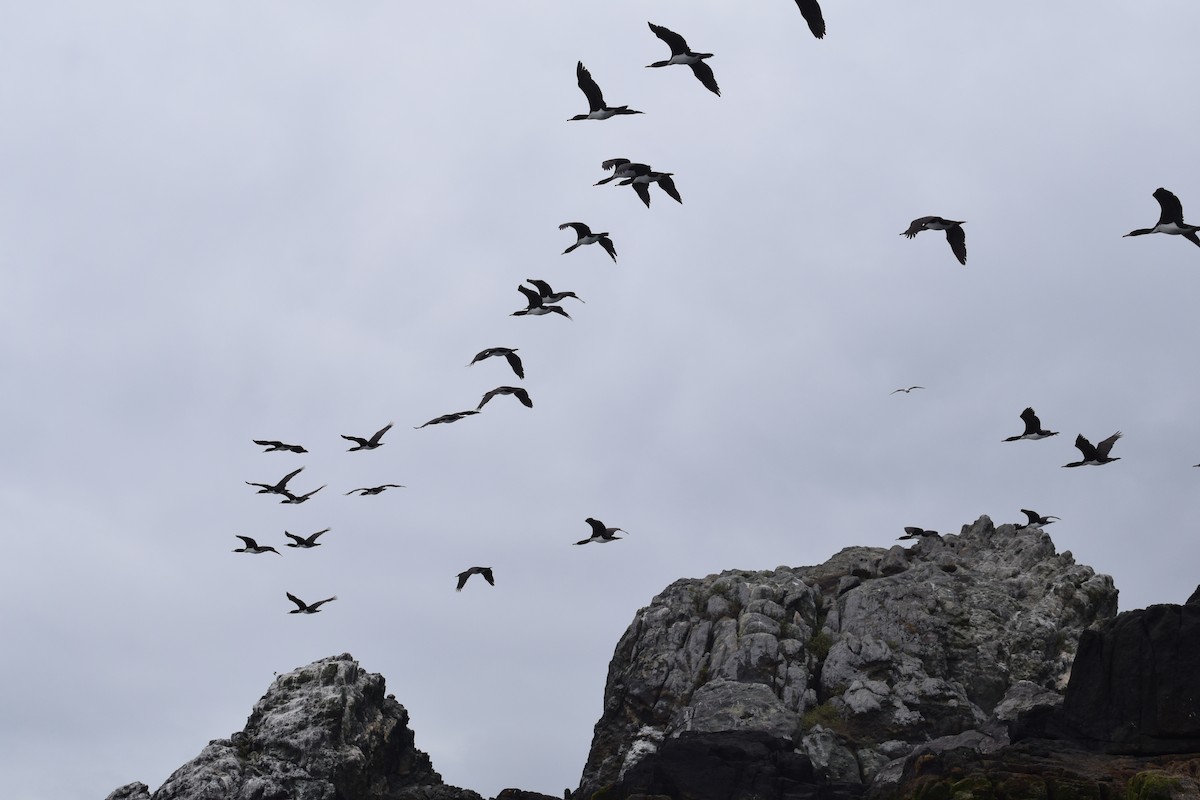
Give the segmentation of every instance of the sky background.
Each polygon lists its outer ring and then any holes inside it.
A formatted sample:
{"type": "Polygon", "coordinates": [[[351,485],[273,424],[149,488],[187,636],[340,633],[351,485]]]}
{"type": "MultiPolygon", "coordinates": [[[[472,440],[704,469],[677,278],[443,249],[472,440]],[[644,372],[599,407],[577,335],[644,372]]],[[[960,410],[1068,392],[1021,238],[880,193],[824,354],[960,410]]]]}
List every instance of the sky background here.
{"type": "Polygon", "coordinates": [[[1194,2],[824,3],[829,37],[815,41],[791,0],[336,4],[311,0],[184,3],[50,1],[9,7],[0,26],[0,394],[3,537],[0,565],[0,771],[14,800],[96,799],[135,779],[156,787],[207,743],[239,729],[275,674],[342,651],[384,676],[444,781],[492,796],[507,786],[555,794],[579,782],[614,645],[636,612],[671,581],[725,570],[818,564],[846,545],[891,546],[907,524],[951,532],[987,513],[999,525],[1028,508],[1063,518],[1048,529],[1058,547],[1116,580],[1122,610],[1186,599],[1200,581],[1197,326],[1200,250],[1179,236],[1120,237],[1158,221],[1157,186],[1176,192],[1190,222],[1200,221],[1195,80],[1200,5],[1194,2]],[[654,187],[648,210],[627,187],[592,186],[614,156],[673,172],[683,206],[654,187]],[[646,22],[668,26],[706,53],[724,96],[708,93],[685,67],[643,68],[670,55],[646,22]],[[579,293],[572,317],[514,317],[526,277],[579,293]],[[647,113],[604,121],[566,122],[587,108],[573,71],[582,59],[609,100],[647,113]],[[925,214],[965,220],[968,266],[958,265],[940,232],[897,235],[925,214]],[[1116,464],[1067,470],[1077,432],[1096,442],[1120,429],[1116,464]],[[474,407],[487,389],[523,384],[535,407],[497,396],[477,417],[414,431],[433,416],[474,407]],[[301,465],[293,490],[329,486],[302,506],[280,505],[243,482],[272,482],[301,465]],[[611,232],[618,263],[592,245],[563,256],[566,220],[611,232]],[[631,532],[624,542],[576,547],[590,515],[631,532]],[[528,377],[519,382],[500,358],[465,367],[478,350],[518,346],[528,377]],[[1028,405],[1058,437],[1011,444],[1028,405]],[[340,434],[367,436],[392,420],[383,448],[349,454],[340,434]],[[285,557],[232,554],[238,533],[281,548],[285,557]],[[309,601],[338,594],[317,616],[289,615],[288,590],[309,601]],[[284,535],[330,527],[317,550],[289,550],[284,535]],[[475,577],[456,595],[455,574],[475,564],[494,568],[495,588],[475,577]],[[302,443],[310,454],[261,453],[254,437],[302,443]],[[363,499],[343,492],[381,482],[408,486],[363,499]]]}

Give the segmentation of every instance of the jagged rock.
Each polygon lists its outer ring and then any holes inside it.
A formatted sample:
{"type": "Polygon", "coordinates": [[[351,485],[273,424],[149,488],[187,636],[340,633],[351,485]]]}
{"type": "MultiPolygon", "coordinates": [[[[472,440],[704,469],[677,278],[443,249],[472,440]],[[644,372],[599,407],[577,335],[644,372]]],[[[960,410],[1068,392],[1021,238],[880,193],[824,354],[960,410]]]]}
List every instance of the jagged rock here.
{"type": "MultiPolygon", "coordinates": [[[[229,738],[211,741],[194,760],[176,770],[152,796],[152,800],[457,800],[481,800],[477,793],[444,785],[426,754],[416,749],[406,710],[391,695],[385,695],[385,682],[381,675],[364,672],[348,653],[323,659],[278,677],[254,707],[244,729],[229,738]]],[[[138,784],[130,784],[117,792],[135,791],[131,794],[110,796],[136,798],[138,784]]]]}
{"type": "MultiPolygon", "coordinates": [[[[604,787],[624,793],[627,776],[654,768],[678,737],[704,731],[706,735],[763,733],[775,741],[806,742],[811,753],[845,753],[829,773],[839,778],[870,779],[922,741],[997,725],[993,712],[1010,713],[1025,700],[1010,689],[1024,680],[1050,694],[1064,687],[1081,633],[1116,614],[1116,594],[1111,579],[1075,562],[1069,552],[1057,554],[1048,535],[1038,528],[994,527],[986,516],[957,534],[920,539],[910,549],[849,547],[821,565],[760,572],[733,571],[674,583],[638,613],[617,646],[609,671],[604,706],[579,787],[583,798],[604,787]],[[826,733],[810,737],[818,724],[826,733]]],[[[1039,694],[1037,703],[1053,703],[1039,694]]]]}
{"type": "Polygon", "coordinates": [[[134,782],[121,787],[109,794],[105,800],[149,800],[150,796],[149,789],[146,784],[139,782],[134,782]]]}

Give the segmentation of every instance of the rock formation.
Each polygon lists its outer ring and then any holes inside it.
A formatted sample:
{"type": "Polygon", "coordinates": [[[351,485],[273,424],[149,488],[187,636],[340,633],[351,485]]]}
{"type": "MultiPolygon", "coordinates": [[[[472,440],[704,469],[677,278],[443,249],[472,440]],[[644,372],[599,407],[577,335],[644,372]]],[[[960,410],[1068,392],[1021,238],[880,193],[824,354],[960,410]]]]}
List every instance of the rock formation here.
{"type": "MultiPolygon", "coordinates": [[[[857,794],[889,764],[898,780],[902,760],[919,744],[945,736],[949,742],[970,740],[984,751],[1007,743],[1006,721],[1028,708],[1057,706],[1081,634],[1116,614],[1116,592],[1110,579],[1074,562],[1070,553],[1057,554],[1049,537],[1038,528],[998,527],[984,516],[958,534],[923,538],[910,548],[847,548],[820,566],[757,572],[730,571],[706,578],[676,581],[639,612],[618,644],[607,679],[604,705],[577,796],[655,793],[690,796],[668,782],[655,763],[679,754],[674,739],[701,737],[700,748],[729,733],[752,733],[765,748],[803,755],[818,781],[857,794]]],[[[776,757],[778,780],[796,782],[806,772],[803,765],[776,757]]],[[[754,777],[731,767],[742,782],[754,777]]]]}
{"type": "Polygon", "coordinates": [[[308,800],[482,800],[477,793],[445,785],[426,754],[416,749],[406,710],[391,695],[386,696],[383,676],[363,671],[348,653],[323,659],[278,677],[254,707],[244,729],[230,738],[211,741],[194,760],[176,770],[158,790],[150,795],[145,784],[135,783],[118,789],[109,796],[110,800],[308,800]]]}

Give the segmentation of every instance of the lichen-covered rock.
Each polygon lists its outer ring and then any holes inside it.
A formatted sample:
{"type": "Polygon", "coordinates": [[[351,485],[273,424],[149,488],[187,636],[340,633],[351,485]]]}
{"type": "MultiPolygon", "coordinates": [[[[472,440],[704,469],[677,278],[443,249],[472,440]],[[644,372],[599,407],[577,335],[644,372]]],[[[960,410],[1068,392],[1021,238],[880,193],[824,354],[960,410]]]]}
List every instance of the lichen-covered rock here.
{"type": "Polygon", "coordinates": [[[604,786],[614,786],[645,757],[658,758],[664,743],[685,733],[762,732],[822,759],[837,778],[869,779],[922,741],[975,729],[994,731],[998,706],[1005,715],[1026,701],[1010,690],[1023,681],[1042,691],[1035,702],[1053,704],[1052,694],[1064,687],[1081,633],[1116,614],[1116,592],[1110,579],[1074,562],[1069,552],[1059,554],[1041,529],[994,525],[984,516],[958,534],[924,538],[909,548],[846,548],[821,565],[760,572],[733,571],[673,583],[638,614],[618,644],[609,670],[604,705],[581,781],[584,798],[604,786]]]}
{"type": "Polygon", "coordinates": [[[109,794],[105,800],[149,800],[150,796],[148,786],[140,782],[134,782],[121,787],[109,794]]]}
{"type": "MultiPolygon", "coordinates": [[[[365,672],[349,654],[326,658],[278,677],[253,709],[244,729],[229,738],[211,741],[195,759],[176,770],[150,800],[430,800],[481,800],[476,793],[444,785],[426,754],[416,749],[406,710],[391,696],[386,694],[383,676],[365,672]]],[[[111,797],[138,798],[146,795],[114,793],[111,797]]],[[[132,784],[117,791],[126,791],[143,784],[132,784]]]]}

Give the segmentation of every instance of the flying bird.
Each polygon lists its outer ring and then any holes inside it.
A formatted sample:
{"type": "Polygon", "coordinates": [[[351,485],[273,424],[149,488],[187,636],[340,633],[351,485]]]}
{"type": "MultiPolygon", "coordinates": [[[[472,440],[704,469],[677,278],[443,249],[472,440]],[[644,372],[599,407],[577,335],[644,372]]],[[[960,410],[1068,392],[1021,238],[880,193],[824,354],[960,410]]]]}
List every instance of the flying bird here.
{"type": "Polygon", "coordinates": [[[952,251],[961,264],[965,265],[967,260],[965,241],[965,233],[961,227],[966,221],[953,221],[934,216],[928,216],[913,220],[909,228],[901,234],[911,239],[918,233],[924,230],[944,230],[952,251]]]}
{"type": "Polygon", "coordinates": [[[1161,187],[1153,192],[1153,197],[1157,200],[1161,208],[1159,221],[1154,227],[1134,230],[1124,236],[1128,237],[1156,233],[1160,233],[1183,236],[1194,244],[1200,247],[1200,240],[1196,233],[1200,230],[1200,226],[1187,224],[1183,220],[1183,213],[1181,201],[1171,192],[1161,187]]]}
{"type": "Polygon", "coordinates": [[[288,592],[286,594],[287,598],[297,605],[297,609],[289,611],[290,614],[313,614],[320,612],[320,606],[326,603],[338,599],[334,596],[310,604],[306,604],[297,597],[288,592]]]}
{"type": "Polygon", "coordinates": [[[670,47],[672,54],[670,59],[653,63],[647,66],[651,68],[663,67],[671,65],[686,65],[690,67],[696,77],[705,87],[716,95],[720,96],[720,90],[710,67],[703,60],[712,57],[712,53],[697,53],[690,50],[684,37],[662,26],[648,23],[653,33],[670,47]]]}
{"type": "Polygon", "coordinates": [[[470,410],[447,414],[437,417],[419,426],[415,426],[414,429],[419,429],[431,425],[449,423],[455,422],[467,416],[471,415],[478,414],[479,410],[470,410]]]}
{"type": "Polygon", "coordinates": [[[817,0],[796,0],[797,5],[803,17],[807,23],[813,35],[819,39],[823,39],[825,35],[826,29],[820,6],[817,0]]]}
{"type": "Polygon", "coordinates": [[[517,289],[526,297],[527,307],[512,313],[511,316],[523,316],[527,315],[538,316],[555,313],[570,319],[570,315],[559,305],[548,305],[544,303],[539,293],[522,285],[518,285],[517,289]]]}
{"type": "Polygon", "coordinates": [[[1018,528],[1039,527],[1049,524],[1056,520],[1060,520],[1062,518],[1053,515],[1041,516],[1032,510],[1024,509],[1019,510],[1028,517],[1028,522],[1018,528]]]}
{"type": "Polygon", "coordinates": [[[286,546],[293,548],[309,549],[322,545],[316,539],[331,529],[327,528],[316,532],[307,537],[304,537],[285,531],[284,535],[292,539],[294,542],[289,542],[286,546]]]}
{"type": "Polygon", "coordinates": [[[581,303],[585,301],[578,297],[576,293],[572,291],[566,291],[554,292],[547,281],[536,279],[526,279],[526,282],[532,284],[538,291],[539,296],[543,304],[548,303],[557,303],[569,297],[577,300],[581,303]]]}
{"type": "Polygon", "coordinates": [[[635,174],[632,169],[633,162],[625,158],[616,158],[603,161],[600,167],[605,170],[613,170],[613,174],[595,183],[595,186],[603,185],[615,179],[620,178],[631,177],[635,174]]]}
{"type": "Polygon", "coordinates": [[[1025,422],[1025,430],[1022,434],[1008,437],[1002,441],[1007,442],[1021,440],[1036,440],[1050,437],[1059,433],[1042,429],[1039,419],[1031,407],[1028,407],[1021,413],[1020,418],[1025,422]]]}
{"type": "Polygon", "coordinates": [[[569,222],[559,225],[560,231],[569,227],[576,231],[577,241],[565,250],[563,254],[570,253],[579,246],[599,243],[610,256],[615,264],[616,260],[615,248],[607,232],[593,233],[587,224],[580,222],[569,222]]]}
{"type": "Polygon", "coordinates": [[[308,451],[303,447],[299,445],[288,444],[277,440],[252,440],[254,444],[267,447],[263,452],[277,452],[284,451],[298,453],[307,453],[308,451]]]}
{"type": "Polygon", "coordinates": [[[589,120],[587,119],[602,120],[618,115],[642,114],[643,112],[630,109],[626,106],[609,107],[605,102],[601,90],[589,72],[580,60],[577,65],[577,82],[579,87],[585,95],[589,104],[589,113],[574,116],[567,121],[589,120]]]}
{"type": "Polygon", "coordinates": [[[274,547],[258,545],[255,540],[249,537],[240,535],[234,535],[244,542],[244,546],[233,550],[232,552],[242,553],[259,554],[270,552],[281,555],[274,547]]]}
{"type": "Polygon", "coordinates": [[[525,406],[529,408],[533,408],[533,403],[525,389],[520,387],[500,386],[485,393],[476,409],[481,409],[495,396],[499,394],[513,395],[525,406]]]}
{"type": "Polygon", "coordinates": [[[281,504],[301,504],[305,502],[327,485],[323,485],[303,495],[295,495],[288,491],[282,492],[287,496],[281,502],[281,504]]]}
{"type": "Polygon", "coordinates": [[[682,204],[682,200],[673,180],[673,173],[669,173],[654,171],[646,164],[633,164],[628,168],[633,174],[620,182],[618,185],[623,186],[630,185],[635,191],[646,206],[650,208],[649,184],[656,183],[671,197],[682,204]]]}
{"type": "Polygon", "coordinates": [[[297,474],[305,468],[301,467],[286,475],[275,484],[270,484],[258,483],[246,481],[246,485],[261,487],[258,492],[260,494],[266,493],[287,494],[286,485],[297,474]]]}
{"type": "Polygon", "coordinates": [[[475,566],[457,575],[457,582],[456,591],[461,591],[468,579],[475,574],[480,574],[491,585],[495,586],[493,575],[492,568],[475,566]]]}
{"type": "Polygon", "coordinates": [[[905,393],[909,393],[913,390],[918,389],[923,389],[926,387],[915,385],[905,388],[900,388],[896,389],[888,394],[893,394],[901,392],[905,393]]]}
{"type": "Polygon", "coordinates": [[[898,540],[903,540],[918,539],[926,537],[940,537],[939,533],[932,530],[928,530],[914,526],[905,526],[905,534],[898,537],[898,540]]]}
{"type": "Polygon", "coordinates": [[[480,361],[491,357],[500,356],[504,356],[513,371],[519,379],[524,379],[524,372],[521,358],[516,354],[517,348],[494,347],[496,348],[488,348],[478,353],[467,366],[471,366],[480,361]]]}
{"type": "Polygon", "coordinates": [[[341,438],[357,443],[354,447],[349,448],[347,452],[362,450],[371,450],[375,449],[383,444],[380,440],[385,433],[392,427],[393,423],[389,423],[375,433],[368,439],[366,439],[354,436],[342,435],[341,438]]]}
{"type": "Polygon", "coordinates": [[[406,488],[406,486],[390,484],[378,485],[380,486],[358,488],[345,493],[347,496],[356,492],[361,492],[360,496],[376,495],[380,494],[389,488],[406,488]]]}
{"type": "Polygon", "coordinates": [[[1102,465],[1119,459],[1119,457],[1109,457],[1109,453],[1114,443],[1123,435],[1119,431],[1094,446],[1084,437],[1079,433],[1075,442],[1075,447],[1079,449],[1083,457],[1080,461],[1069,463],[1063,467],[1076,467],[1084,465],[1102,465]]]}
{"type": "Polygon", "coordinates": [[[573,543],[577,545],[583,545],[591,542],[604,543],[620,540],[623,537],[616,537],[614,533],[619,532],[629,533],[618,527],[605,527],[601,521],[589,517],[585,521],[591,528],[592,532],[589,538],[573,543]]]}

